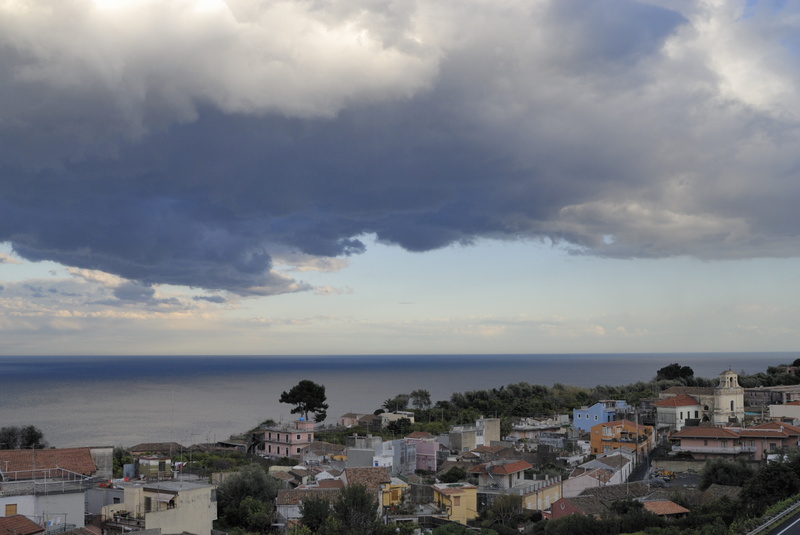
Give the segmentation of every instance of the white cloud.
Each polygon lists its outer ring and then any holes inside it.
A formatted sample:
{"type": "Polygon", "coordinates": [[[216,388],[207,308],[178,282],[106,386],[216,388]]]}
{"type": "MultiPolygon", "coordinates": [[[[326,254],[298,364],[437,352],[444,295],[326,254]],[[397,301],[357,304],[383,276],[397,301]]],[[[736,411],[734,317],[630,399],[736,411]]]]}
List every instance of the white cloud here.
{"type": "Polygon", "coordinates": [[[21,264],[21,262],[13,257],[7,254],[1,253],[0,251],[0,264],[17,264],[17,265],[21,264]]]}

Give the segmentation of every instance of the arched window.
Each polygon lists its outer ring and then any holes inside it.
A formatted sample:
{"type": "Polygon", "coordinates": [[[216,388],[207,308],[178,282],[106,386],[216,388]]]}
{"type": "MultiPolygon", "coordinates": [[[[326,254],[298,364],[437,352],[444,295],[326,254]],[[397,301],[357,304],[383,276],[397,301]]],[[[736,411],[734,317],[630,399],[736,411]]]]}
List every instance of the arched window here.
{"type": "Polygon", "coordinates": [[[733,412],[734,410],[734,400],[731,400],[730,404],[731,408],[730,410],[733,412]]]}

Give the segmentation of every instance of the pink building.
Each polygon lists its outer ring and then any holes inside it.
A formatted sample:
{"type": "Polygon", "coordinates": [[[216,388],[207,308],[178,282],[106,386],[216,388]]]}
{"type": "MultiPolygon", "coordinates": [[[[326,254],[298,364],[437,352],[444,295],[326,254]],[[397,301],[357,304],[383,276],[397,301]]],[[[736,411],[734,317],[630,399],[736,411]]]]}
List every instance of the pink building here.
{"type": "Polygon", "coordinates": [[[780,452],[783,448],[797,450],[800,445],[800,428],[780,422],[770,422],[747,428],[687,427],[672,435],[671,439],[679,441],[679,445],[673,446],[673,451],[688,452],[696,459],[731,458],[740,458],[752,460],[762,460],[767,454],[780,452]]]}
{"type": "Polygon", "coordinates": [[[406,444],[414,444],[416,447],[416,469],[435,472],[437,468],[437,452],[439,449],[439,444],[436,440],[435,436],[427,432],[415,431],[405,437],[406,444]]]}
{"type": "Polygon", "coordinates": [[[271,457],[287,457],[302,460],[304,453],[308,447],[314,440],[314,422],[301,419],[290,423],[262,428],[264,435],[264,454],[271,457]]]}

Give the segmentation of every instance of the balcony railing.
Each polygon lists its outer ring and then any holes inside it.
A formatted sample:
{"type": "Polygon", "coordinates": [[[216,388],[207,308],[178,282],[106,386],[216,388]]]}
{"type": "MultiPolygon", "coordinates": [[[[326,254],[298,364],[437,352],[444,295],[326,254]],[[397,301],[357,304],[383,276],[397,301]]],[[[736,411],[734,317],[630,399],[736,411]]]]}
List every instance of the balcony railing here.
{"type": "Polygon", "coordinates": [[[3,473],[0,483],[0,496],[35,495],[44,495],[83,491],[88,488],[94,483],[94,479],[65,469],[57,468],[53,469],[42,469],[3,473]]]}

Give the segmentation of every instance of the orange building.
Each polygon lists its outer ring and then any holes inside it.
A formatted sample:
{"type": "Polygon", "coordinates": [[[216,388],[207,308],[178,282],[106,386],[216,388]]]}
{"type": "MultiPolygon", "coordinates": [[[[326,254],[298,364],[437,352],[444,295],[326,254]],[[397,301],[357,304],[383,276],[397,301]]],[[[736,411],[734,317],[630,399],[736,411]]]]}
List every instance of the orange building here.
{"type": "Polygon", "coordinates": [[[655,436],[653,427],[625,420],[619,420],[595,425],[591,429],[590,445],[592,454],[599,454],[621,449],[645,455],[655,447],[655,436]]]}

